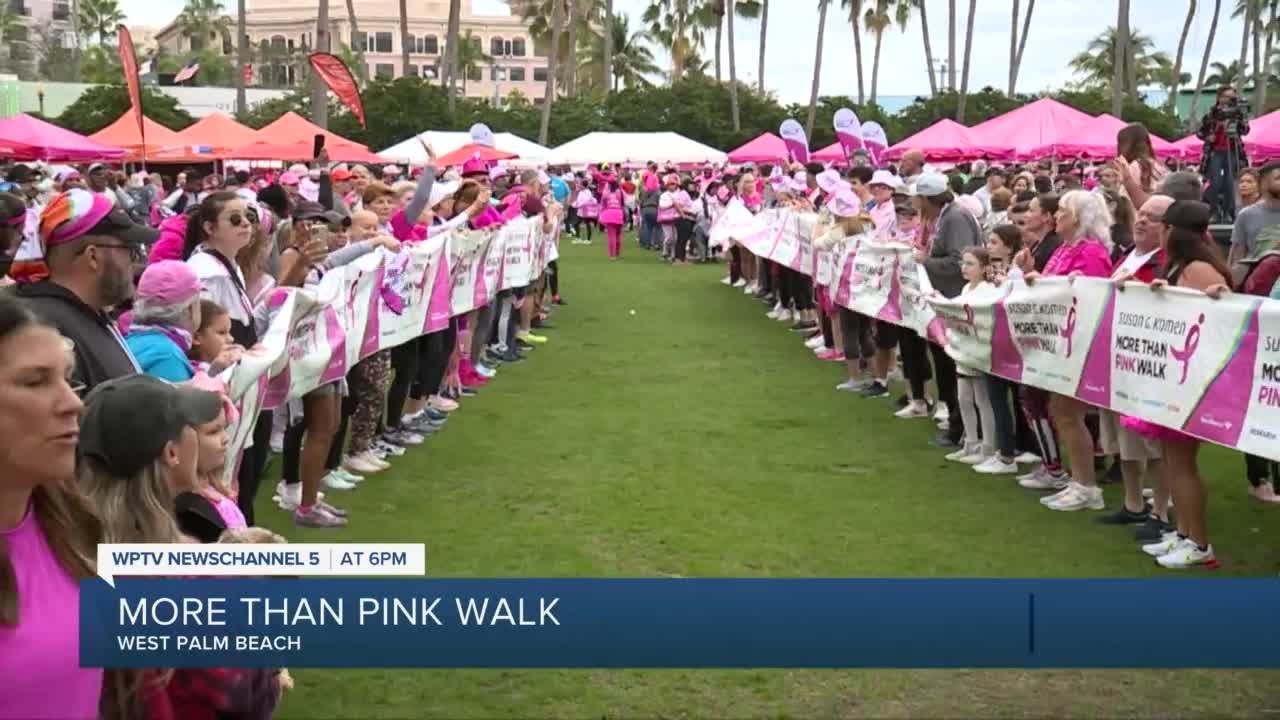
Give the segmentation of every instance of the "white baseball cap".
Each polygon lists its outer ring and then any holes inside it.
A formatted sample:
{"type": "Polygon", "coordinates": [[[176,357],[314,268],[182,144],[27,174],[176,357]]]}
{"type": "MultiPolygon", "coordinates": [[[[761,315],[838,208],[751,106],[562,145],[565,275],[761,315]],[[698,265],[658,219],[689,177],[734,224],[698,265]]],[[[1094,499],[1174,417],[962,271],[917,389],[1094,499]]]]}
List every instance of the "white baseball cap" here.
{"type": "Polygon", "coordinates": [[[915,190],[916,194],[926,197],[934,197],[940,195],[949,189],[946,177],[936,172],[926,172],[919,177],[915,184],[915,190]]]}

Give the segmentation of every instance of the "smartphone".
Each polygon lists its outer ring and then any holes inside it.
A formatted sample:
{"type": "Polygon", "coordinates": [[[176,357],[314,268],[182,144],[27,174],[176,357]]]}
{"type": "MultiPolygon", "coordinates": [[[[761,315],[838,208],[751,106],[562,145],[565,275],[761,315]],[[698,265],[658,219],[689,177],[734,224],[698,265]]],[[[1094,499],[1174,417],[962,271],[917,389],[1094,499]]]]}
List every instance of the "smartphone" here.
{"type": "Polygon", "coordinates": [[[312,242],[323,243],[327,249],[332,230],[325,224],[317,223],[310,226],[310,230],[312,242]]]}
{"type": "Polygon", "coordinates": [[[319,157],[325,146],[325,136],[322,134],[315,134],[313,140],[313,150],[312,157],[314,158],[319,157]]]}

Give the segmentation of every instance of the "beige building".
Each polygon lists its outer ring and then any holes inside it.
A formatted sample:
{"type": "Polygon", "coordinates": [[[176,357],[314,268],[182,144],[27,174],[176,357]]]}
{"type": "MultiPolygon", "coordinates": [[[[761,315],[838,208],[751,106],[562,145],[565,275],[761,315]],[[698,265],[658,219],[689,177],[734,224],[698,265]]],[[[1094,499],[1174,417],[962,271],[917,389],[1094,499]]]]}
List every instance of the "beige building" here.
{"type": "MultiPolygon", "coordinates": [[[[535,48],[527,28],[518,15],[496,16],[474,15],[471,0],[463,0],[460,27],[463,36],[469,32],[480,40],[483,51],[492,58],[473,67],[465,81],[465,95],[478,98],[505,97],[514,90],[539,103],[545,86],[547,61],[545,48],[535,48]]],[[[288,86],[296,82],[306,61],[304,56],[314,47],[317,13],[316,0],[247,0],[247,34],[252,47],[253,85],[272,87],[288,86]]],[[[371,77],[401,77],[402,71],[399,0],[353,0],[361,37],[354,37],[344,0],[330,0],[329,13],[335,53],[338,49],[337,40],[354,49],[362,48],[371,77]]],[[[409,74],[437,79],[443,62],[448,16],[448,0],[408,0],[410,59],[409,74]]],[[[175,56],[207,47],[234,56],[232,37],[188,38],[174,21],[156,33],[157,45],[175,56]]],[[[232,29],[236,25],[234,16],[229,18],[232,29]]]]}

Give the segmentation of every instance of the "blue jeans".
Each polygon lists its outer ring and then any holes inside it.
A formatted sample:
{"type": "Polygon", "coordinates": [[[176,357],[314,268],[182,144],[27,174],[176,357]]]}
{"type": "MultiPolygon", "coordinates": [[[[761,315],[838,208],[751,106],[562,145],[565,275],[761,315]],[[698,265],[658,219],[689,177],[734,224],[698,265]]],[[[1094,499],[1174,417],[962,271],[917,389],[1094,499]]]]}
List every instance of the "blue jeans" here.
{"type": "Polygon", "coordinates": [[[639,234],[639,242],[642,248],[651,248],[657,245],[661,240],[661,234],[657,222],[657,207],[646,207],[641,209],[641,224],[639,234]]]}
{"type": "Polygon", "coordinates": [[[1209,188],[1207,194],[1207,201],[1212,209],[1220,212],[1225,219],[1232,219],[1235,215],[1235,195],[1234,178],[1232,177],[1230,151],[1213,150],[1209,156],[1207,168],[1208,172],[1209,188]]]}

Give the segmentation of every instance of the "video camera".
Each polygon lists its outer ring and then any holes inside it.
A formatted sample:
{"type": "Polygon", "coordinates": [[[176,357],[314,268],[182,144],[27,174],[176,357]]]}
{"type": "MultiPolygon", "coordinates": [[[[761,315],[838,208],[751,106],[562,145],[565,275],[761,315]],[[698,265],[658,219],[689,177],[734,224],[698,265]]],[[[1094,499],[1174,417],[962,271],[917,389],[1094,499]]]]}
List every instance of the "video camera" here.
{"type": "Polygon", "coordinates": [[[1243,122],[1250,116],[1251,110],[1249,103],[1239,96],[1233,98],[1225,105],[1214,104],[1211,109],[1211,116],[1214,121],[1227,123],[1229,132],[1232,125],[1243,122]]]}

